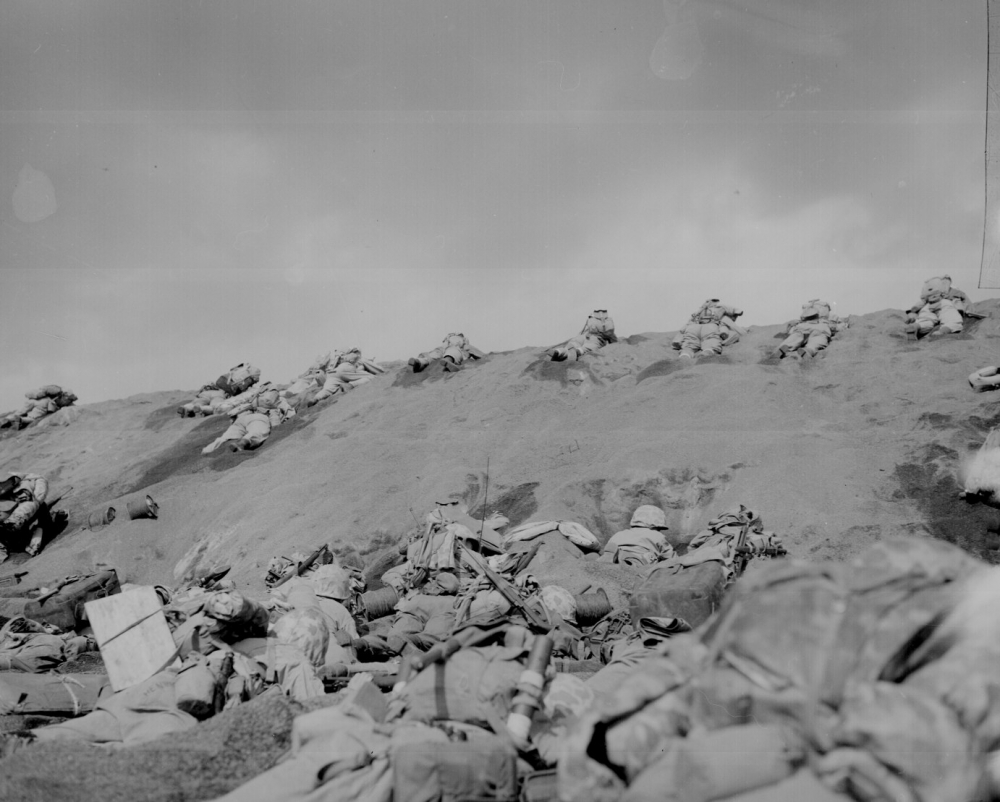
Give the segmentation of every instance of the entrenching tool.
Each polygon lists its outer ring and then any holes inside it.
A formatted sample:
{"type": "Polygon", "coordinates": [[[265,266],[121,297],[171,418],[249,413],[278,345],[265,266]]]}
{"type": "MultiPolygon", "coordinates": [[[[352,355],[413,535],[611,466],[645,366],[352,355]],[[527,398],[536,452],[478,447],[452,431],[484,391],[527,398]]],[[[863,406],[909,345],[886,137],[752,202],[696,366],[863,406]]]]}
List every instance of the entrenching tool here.
{"type": "Polygon", "coordinates": [[[21,578],[25,576],[30,572],[27,571],[22,571],[9,576],[0,577],[0,587],[6,587],[18,584],[20,584],[21,578]]]}

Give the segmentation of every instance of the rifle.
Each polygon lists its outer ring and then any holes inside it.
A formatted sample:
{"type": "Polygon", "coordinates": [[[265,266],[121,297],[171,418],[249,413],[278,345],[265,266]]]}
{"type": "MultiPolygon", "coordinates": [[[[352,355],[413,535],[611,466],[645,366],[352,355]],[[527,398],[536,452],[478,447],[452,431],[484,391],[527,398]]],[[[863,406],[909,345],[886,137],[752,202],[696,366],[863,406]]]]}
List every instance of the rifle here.
{"type": "MultiPolygon", "coordinates": [[[[747,532],[745,530],[741,535],[740,540],[734,548],[737,556],[734,561],[734,565],[737,569],[737,576],[741,576],[750,559],[755,552],[752,547],[745,545],[746,536],[747,532]]],[[[781,557],[787,555],[787,550],[782,546],[768,546],[756,553],[770,557],[781,557]]]]}
{"type": "Polygon", "coordinates": [[[742,576],[752,555],[753,550],[745,544],[750,528],[750,521],[744,521],[740,534],[734,547],[734,568],[736,578],[742,576]]]}
{"type": "Polygon", "coordinates": [[[312,567],[324,552],[328,550],[328,544],[323,544],[296,567],[295,571],[287,574],[271,586],[272,590],[284,584],[289,581],[294,577],[300,576],[312,567]]]}
{"type": "Polygon", "coordinates": [[[489,567],[481,556],[474,553],[460,541],[458,546],[461,559],[474,571],[481,576],[485,576],[509,603],[514,607],[520,609],[531,624],[540,629],[547,631],[551,628],[548,622],[544,621],[529,607],[525,604],[515,589],[505,580],[489,567]]]}
{"type": "Polygon", "coordinates": [[[477,549],[481,555],[481,549],[484,531],[488,496],[489,474],[489,457],[488,455],[486,467],[485,486],[483,508],[483,514],[480,529],[477,549]]]}

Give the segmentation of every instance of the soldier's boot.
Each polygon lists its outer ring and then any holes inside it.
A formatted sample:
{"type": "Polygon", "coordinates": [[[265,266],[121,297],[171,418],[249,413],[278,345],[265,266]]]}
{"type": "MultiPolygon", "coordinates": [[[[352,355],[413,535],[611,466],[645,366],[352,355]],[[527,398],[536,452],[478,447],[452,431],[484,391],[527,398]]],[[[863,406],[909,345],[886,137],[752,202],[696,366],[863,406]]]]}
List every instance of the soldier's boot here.
{"type": "Polygon", "coordinates": [[[551,356],[551,361],[565,361],[567,358],[567,354],[565,350],[560,348],[553,349],[551,356]]]}
{"type": "Polygon", "coordinates": [[[231,451],[235,452],[247,450],[249,449],[250,443],[245,437],[236,441],[231,441],[230,445],[229,447],[231,451]]]}
{"type": "Polygon", "coordinates": [[[410,358],[407,363],[413,368],[413,372],[416,373],[425,369],[429,364],[429,360],[423,359],[418,357],[416,358],[410,358]]]}
{"type": "Polygon", "coordinates": [[[442,367],[444,371],[449,372],[456,372],[462,369],[462,366],[457,364],[451,357],[447,356],[442,359],[442,367]]]}

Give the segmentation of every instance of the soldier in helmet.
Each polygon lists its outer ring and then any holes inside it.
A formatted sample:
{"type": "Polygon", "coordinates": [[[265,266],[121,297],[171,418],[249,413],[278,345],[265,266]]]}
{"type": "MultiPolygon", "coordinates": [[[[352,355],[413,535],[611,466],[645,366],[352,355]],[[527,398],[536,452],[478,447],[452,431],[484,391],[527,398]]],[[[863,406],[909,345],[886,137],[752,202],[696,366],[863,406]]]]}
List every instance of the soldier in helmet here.
{"type": "Polygon", "coordinates": [[[979,319],[985,316],[973,311],[967,295],[960,289],[952,285],[951,276],[943,275],[926,280],[922,286],[919,302],[907,310],[907,315],[905,331],[909,334],[913,334],[919,339],[927,335],[937,335],[962,332],[965,318],[979,319]]]}
{"type": "Polygon", "coordinates": [[[652,564],[673,556],[674,552],[664,533],[668,530],[665,514],[661,508],[651,505],[642,505],[636,509],[632,516],[629,529],[620,531],[611,537],[605,547],[601,557],[601,561],[627,564],[631,566],[652,564]]]}
{"type": "Polygon", "coordinates": [[[471,345],[463,333],[449,333],[438,348],[420,354],[416,357],[408,359],[408,363],[412,368],[414,373],[424,370],[435,360],[442,360],[444,370],[449,371],[459,370],[466,359],[479,359],[485,356],[483,352],[471,345]]]}
{"type": "Polygon", "coordinates": [[[564,345],[553,350],[551,356],[552,361],[576,361],[584,354],[592,352],[610,343],[618,342],[614,329],[614,322],[608,315],[607,310],[600,309],[594,311],[587,319],[583,328],[579,334],[567,341],[564,345]]]}
{"type": "Polygon", "coordinates": [[[295,416],[295,411],[286,400],[280,397],[278,389],[266,381],[254,397],[229,412],[233,419],[232,424],[222,435],[203,449],[202,453],[210,453],[226,442],[232,451],[252,450],[258,448],[270,435],[272,428],[295,416]]]}
{"type": "Polygon", "coordinates": [[[320,390],[311,400],[309,405],[314,404],[338,393],[342,393],[368,382],[377,374],[384,372],[383,368],[370,361],[363,359],[360,349],[352,348],[346,352],[337,354],[330,362],[326,369],[324,382],[320,390]]]}
{"type": "Polygon", "coordinates": [[[680,356],[692,358],[699,353],[712,354],[721,354],[723,347],[736,342],[741,333],[734,320],[744,313],[741,309],[724,305],[716,298],[706,300],[700,308],[692,316],[672,342],[672,347],[676,350],[680,350],[680,356]]]}
{"type": "Polygon", "coordinates": [[[814,299],[803,305],[799,320],[790,322],[786,328],[788,336],[779,347],[778,352],[781,359],[790,354],[797,354],[800,350],[810,357],[814,357],[822,350],[826,349],[833,337],[839,332],[848,327],[849,322],[832,313],[830,304],[819,299],[814,299]]]}

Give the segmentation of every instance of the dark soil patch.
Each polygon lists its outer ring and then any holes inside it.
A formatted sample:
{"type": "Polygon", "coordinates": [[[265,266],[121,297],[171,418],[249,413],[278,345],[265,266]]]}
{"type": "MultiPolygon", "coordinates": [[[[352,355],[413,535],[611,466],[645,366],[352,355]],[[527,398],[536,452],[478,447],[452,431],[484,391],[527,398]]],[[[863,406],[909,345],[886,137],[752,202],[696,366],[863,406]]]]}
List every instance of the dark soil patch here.
{"type": "Polygon", "coordinates": [[[693,365],[700,366],[707,366],[728,365],[733,364],[732,358],[724,354],[719,355],[697,354],[693,365]]]}
{"type": "Polygon", "coordinates": [[[564,387],[570,383],[569,370],[584,370],[595,384],[603,386],[603,382],[595,376],[587,363],[581,360],[554,362],[549,359],[548,355],[544,355],[528,365],[520,375],[540,380],[558,381],[564,387]]]}
{"type": "Polygon", "coordinates": [[[407,365],[400,369],[397,374],[392,386],[404,388],[418,386],[426,382],[446,379],[468,369],[472,366],[489,361],[489,356],[479,359],[468,359],[461,365],[457,371],[444,371],[444,360],[435,360],[426,368],[418,373],[414,372],[411,366],[407,365]]]}
{"type": "Polygon", "coordinates": [[[637,345],[643,342],[647,342],[649,338],[636,334],[637,335],[632,335],[619,341],[626,343],[630,345],[637,345]]]}
{"type": "Polygon", "coordinates": [[[27,745],[5,760],[0,786],[0,798],[7,800],[73,800],[77,802],[170,802],[215,799],[274,766],[291,746],[291,728],[294,717],[310,710],[330,705],[337,698],[329,695],[302,705],[281,695],[271,693],[219,715],[187,731],[171,734],[147,744],[111,751],[86,744],[65,741],[27,745]]]}
{"type": "MultiPolygon", "coordinates": [[[[900,496],[913,500],[924,515],[931,533],[936,537],[960,547],[989,563],[1000,564],[999,538],[994,534],[1000,526],[1000,512],[984,505],[967,503],[957,498],[960,489],[952,474],[936,472],[934,465],[907,463],[896,466],[895,476],[900,486],[900,496]]],[[[941,454],[930,454],[926,455],[930,460],[941,454]]]]}
{"type": "Polygon", "coordinates": [[[150,458],[149,465],[133,484],[121,490],[122,495],[143,489],[166,479],[174,475],[196,473],[207,468],[206,457],[200,453],[202,448],[225,431],[231,422],[227,415],[217,415],[206,418],[171,446],[150,458]]]}
{"type": "Polygon", "coordinates": [[[924,424],[932,428],[940,430],[953,428],[952,417],[953,416],[941,413],[932,412],[921,414],[918,419],[918,424],[924,424]]]}
{"type": "Polygon", "coordinates": [[[986,418],[974,415],[968,417],[963,424],[965,428],[977,434],[988,432],[1000,424],[1000,412],[992,417],[986,418]]]}
{"type": "Polygon", "coordinates": [[[192,474],[207,470],[220,471],[231,469],[266,449],[270,449],[293,433],[310,424],[330,402],[322,402],[315,406],[299,413],[289,421],[275,428],[265,443],[258,450],[232,452],[224,445],[207,456],[201,453],[202,448],[224,432],[230,426],[231,418],[227,415],[215,415],[207,417],[173,445],[153,456],[149,461],[148,466],[134,483],[120,490],[121,495],[139,491],[176,475],[192,474]]]}
{"type": "Polygon", "coordinates": [[[939,443],[931,443],[925,449],[925,455],[928,462],[941,458],[958,461],[959,457],[958,452],[939,443]]]}
{"type": "Polygon", "coordinates": [[[181,404],[172,404],[156,410],[149,415],[144,423],[144,429],[155,432],[159,431],[170,422],[181,417],[176,411],[181,404]]]}
{"type": "Polygon", "coordinates": [[[467,507],[476,503],[479,499],[481,491],[483,487],[481,483],[481,477],[475,474],[470,473],[466,475],[466,488],[464,492],[457,497],[465,503],[467,507]]]}
{"type": "Polygon", "coordinates": [[[802,354],[799,361],[803,368],[808,369],[814,368],[825,360],[827,353],[826,349],[819,352],[814,356],[810,356],[807,354],[802,354]]]}
{"type": "MultiPolygon", "coordinates": [[[[538,487],[539,482],[528,482],[503,491],[495,500],[487,500],[486,506],[489,512],[496,511],[506,516],[509,520],[508,530],[528,520],[538,507],[538,503],[533,490],[538,487]]],[[[469,510],[469,516],[476,520],[482,520],[484,513],[484,505],[480,504],[474,509],[469,510]]]]}
{"type": "Polygon", "coordinates": [[[646,379],[661,376],[665,376],[677,371],[690,367],[694,364],[693,360],[686,359],[682,360],[678,358],[668,358],[654,363],[642,370],[637,376],[636,383],[640,383],[646,379]]]}

